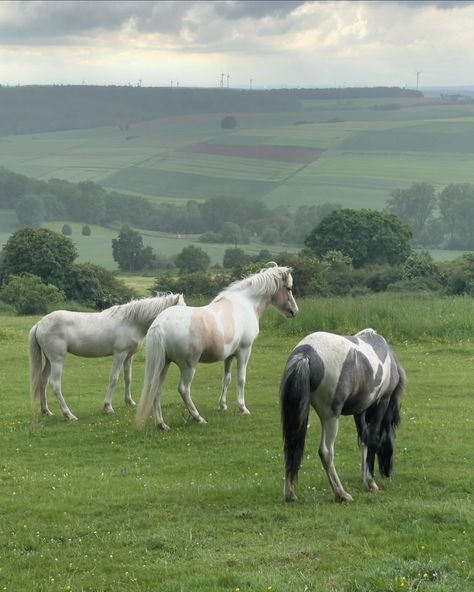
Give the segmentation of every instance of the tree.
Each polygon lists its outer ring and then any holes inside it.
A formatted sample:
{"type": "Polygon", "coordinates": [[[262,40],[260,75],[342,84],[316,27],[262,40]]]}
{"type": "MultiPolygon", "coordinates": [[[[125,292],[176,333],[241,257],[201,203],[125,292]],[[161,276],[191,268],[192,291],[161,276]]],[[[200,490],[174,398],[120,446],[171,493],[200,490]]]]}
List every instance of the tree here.
{"type": "Polygon", "coordinates": [[[46,228],[35,229],[27,227],[19,230],[10,236],[2,251],[0,265],[0,280],[5,281],[9,275],[20,275],[24,273],[29,273],[38,276],[46,284],[52,283],[62,290],[65,285],[65,277],[68,269],[78,255],[75,246],[71,239],[46,228]]]}
{"type": "Polygon", "coordinates": [[[63,235],[67,236],[71,236],[72,234],[72,229],[70,225],[66,223],[64,224],[63,225],[61,231],[63,235]]]}
{"type": "Polygon", "coordinates": [[[377,263],[397,264],[405,260],[411,252],[410,243],[412,236],[411,230],[394,215],[370,209],[343,209],[335,210],[326,216],[311,232],[305,239],[305,245],[315,254],[320,257],[329,251],[339,251],[352,259],[354,267],[377,263]]]}
{"type": "Polygon", "coordinates": [[[175,258],[175,263],[181,274],[206,271],[210,263],[210,258],[206,252],[202,249],[193,245],[184,248],[175,258]]]}
{"type": "Polygon", "coordinates": [[[83,263],[81,264],[74,264],[68,269],[65,293],[67,299],[81,302],[87,306],[100,310],[130,300],[134,295],[133,291],[131,290],[110,271],[100,266],[90,263],[83,263]]]}
{"type": "Polygon", "coordinates": [[[18,221],[21,226],[39,227],[44,222],[46,215],[44,204],[41,198],[35,195],[26,195],[18,201],[16,208],[16,213],[18,221]]]}
{"type": "Polygon", "coordinates": [[[4,287],[0,291],[0,299],[5,302],[12,305],[18,315],[46,314],[49,307],[64,301],[64,295],[57,287],[51,284],[44,284],[38,276],[26,273],[19,276],[10,276],[4,287]]]}
{"type": "Polygon", "coordinates": [[[448,245],[452,248],[459,248],[472,249],[474,242],[474,227],[473,223],[474,203],[474,185],[470,184],[450,184],[444,188],[439,197],[439,207],[441,215],[450,236],[448,245]]]}
{"type": "Polygon", "coordinates": [[[112,240],[112,245],[113,257],[122,271],[133,272],[140,271],[151,268],[153,265],[154,254],[150,246],[145,247],[143,243],[143,239],[139,232],[132,229],[126,224],[120,231],[118,238],[112,240]]]}
{"type": "Polygon", "coordinates": [[[82,226],[81,233],[84,236],[89,236],[92,234],[90,226],[86,224],[82,226]]]}
{"type": "Polygon", "coordinates": [[[221,128],[224,129],[232,129],[236,127],[237,125],[237,121],[235,117],[230,115],[226,115],[221,121],[221,128]]]}
{"type": "Polygon", "coordinates": [[[230,269],[238,265],[244,265],[250,261],[250,257],[240,248],[229,248],[225,250],[223,260],[223,267],[226,269],[230,269]]]}
{"type": "Polygon", "coordinates": [[[392,192],[391,198],[387,201],[387,211],[399,217],[401,221],[408,225],[412,228],[414,237],[417,240],[421,238],[427,224],[432,217],[434,208],[436,204],[435,190],[433,186],[427,183],[422,182],[412,184],[408,189],[398,189],[392,192]]]}

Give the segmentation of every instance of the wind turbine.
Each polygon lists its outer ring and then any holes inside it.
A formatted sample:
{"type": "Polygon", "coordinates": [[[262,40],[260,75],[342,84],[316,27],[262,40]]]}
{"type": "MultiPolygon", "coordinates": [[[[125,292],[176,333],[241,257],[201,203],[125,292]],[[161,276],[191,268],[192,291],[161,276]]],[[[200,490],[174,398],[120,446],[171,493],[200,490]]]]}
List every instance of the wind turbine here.
{"type": "Polygon", "coordinates": [[[418,91],[419,85],[419,80],[420,74],[423,72],[420,70],[421,71],[415,70],[416,74],[416,88],[418,91]]]}

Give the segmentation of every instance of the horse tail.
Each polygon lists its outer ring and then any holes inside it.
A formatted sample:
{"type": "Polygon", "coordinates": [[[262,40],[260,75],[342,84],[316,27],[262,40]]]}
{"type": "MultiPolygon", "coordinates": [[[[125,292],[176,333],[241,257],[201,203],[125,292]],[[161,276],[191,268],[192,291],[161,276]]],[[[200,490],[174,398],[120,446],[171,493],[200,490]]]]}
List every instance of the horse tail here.
{"type": "MultiPolygon", "coordinates": [[[[280,401],[282,426],[284,446],[285,478],[285,484],[291,485],[297,477],[303,455],[306,435],[310,404],[310,358],[303,354],[296,355],[292,354],[286,364],[280,385],[280,401]]],[[[287,485],[285,485],[285,496],[287,500],[294,499],[286,489],[287,485]]]]}
{"type": "Polygon", "coordinates": [[[395,439],[395,432],[401,421],[400,408],[400,400],[406,381],[406,375],[404,370],[395,359],[395,366],[397,370],[398,378],[397,382],[390,396],[387,408],[381,422],[380,431],[377,447],[377,454],[379,470],[382,476],[389,477],[393,470],[393,455],[395,439]]]}
{"type": "Polygon", "coordinates": [[[154,398],[159,386],[161,374],[164,368],[166,360],[166,352],[162,333],[159,331],[158,327],[153,327],[148,332],[146,338],[146,354],[145,363],[144,382],[136,414],[136,425],[142,428],[144,424],[153,404],[154,398]]]}
{"type": "Polygon", "coordinates": [[[399,378],[398,382],[391,396],[388,409],[388,413],[391,424],[396,429],[400,424],[401,420],[400,409],[400,401],[403,390],[406,383],[406,374],[404,370],[397,361],[397,367],[399,378]]]}
{"type": "Polygon", "coordinates": [[[42,368],[42,350],[37,340],[36,335],[38,324],[35,324],[30,331],[28,345],[30,377],[30,391],[32,403],[35,403],[40,400],[42,368]]]}

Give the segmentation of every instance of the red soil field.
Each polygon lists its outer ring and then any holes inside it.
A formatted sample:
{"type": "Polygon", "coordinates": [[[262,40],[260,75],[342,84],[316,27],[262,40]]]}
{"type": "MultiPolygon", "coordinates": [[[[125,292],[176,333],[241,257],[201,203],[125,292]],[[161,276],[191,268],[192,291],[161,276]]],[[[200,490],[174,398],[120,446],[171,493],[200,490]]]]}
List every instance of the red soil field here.
{"type": "Polygon", "coordinates": [[[300,164],[308,164],[318,159],[322,151],[317,149],[294,146],[270,145],[226,145],[203,143],[196,143],[185,148],[186,151],[191,152],[228,156],[240,158],[257,159],[286,162],[300,164]]]}

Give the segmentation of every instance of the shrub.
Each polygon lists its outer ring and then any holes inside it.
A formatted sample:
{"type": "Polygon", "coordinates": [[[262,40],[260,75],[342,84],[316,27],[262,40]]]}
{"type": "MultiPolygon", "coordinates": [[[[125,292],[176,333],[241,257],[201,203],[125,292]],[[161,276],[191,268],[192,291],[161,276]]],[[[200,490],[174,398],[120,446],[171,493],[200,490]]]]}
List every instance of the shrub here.
{"type": "Polygon", "coordinates": [[[70,225],[66,223],[62,227],[61,233],[66,236],[71,236],[72,234],[72,229],[70,225]]]}
{"type": "Polygon", "coordinates": [[[7,282],[0,291],[0,299],[4,302],[13,306],[17,315],[47,314],[48,308],[64,301],[64,293],[52,284],[44,284],[39,277],[29,273],[26,273],[19,276],[10,276],[7,282]]]}

